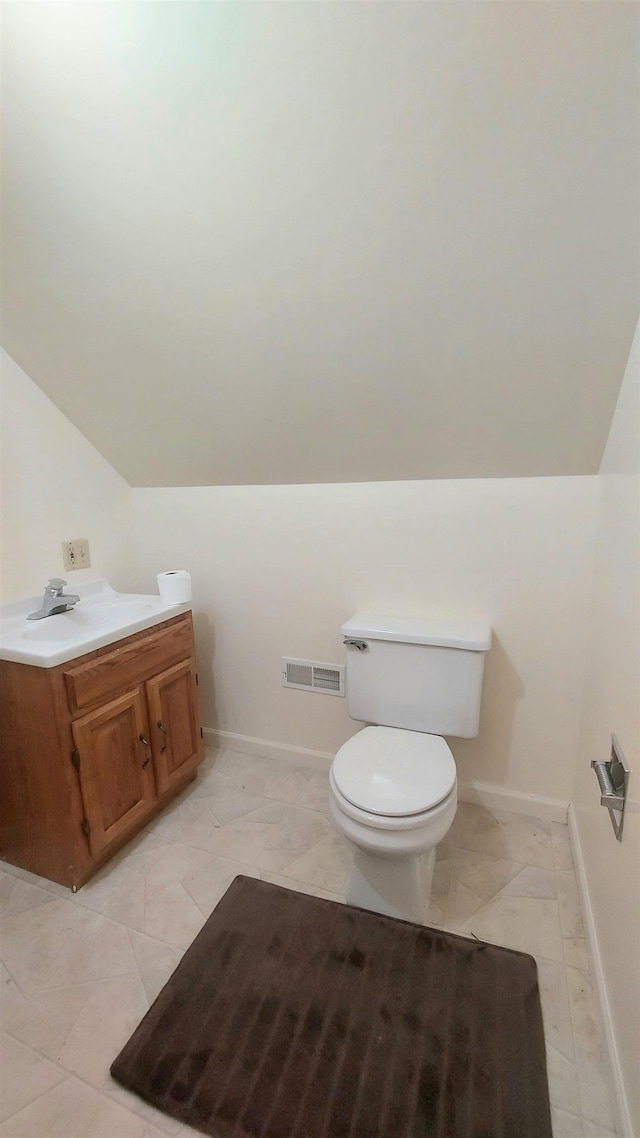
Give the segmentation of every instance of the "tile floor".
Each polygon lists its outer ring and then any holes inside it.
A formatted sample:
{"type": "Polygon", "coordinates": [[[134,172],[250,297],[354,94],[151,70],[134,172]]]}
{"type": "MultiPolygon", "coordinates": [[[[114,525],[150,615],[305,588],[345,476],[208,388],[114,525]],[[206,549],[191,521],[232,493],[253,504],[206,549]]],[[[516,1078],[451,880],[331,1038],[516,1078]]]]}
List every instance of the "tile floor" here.
{"type": "MultiPolygon", "coordinates": [[[[0,959],[2,1014],[0,1136],[8,1138],[190,1138],[195,1132],[154,1111],[110,1081],[110,1064],[236,874],[243,873],[341,901],[351,860],[329,817],[327,776],[226,750],[209,752],[197,780],[77,894],[0,862],[0,959]]],[[[615,1128],[603,1069],[599,1030],[566,826],[462,804],[436,864],[431,909],[427,923],[532,953],[537,957],[545,1023],[555,1138],[614,1138],[615,1128]]]]}

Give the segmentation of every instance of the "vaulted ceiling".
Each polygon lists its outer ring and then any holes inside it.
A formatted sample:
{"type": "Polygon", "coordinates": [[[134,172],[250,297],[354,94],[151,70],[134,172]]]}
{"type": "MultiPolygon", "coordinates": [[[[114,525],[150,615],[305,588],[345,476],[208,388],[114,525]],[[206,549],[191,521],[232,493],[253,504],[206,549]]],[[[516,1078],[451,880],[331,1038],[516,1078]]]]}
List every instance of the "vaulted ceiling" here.
{"type": "Polygon", "coordinates": [[[598,467],[638,314],[638,14],[636,4],[609,2],[282,3],[53,1],[4,5],[4,347],[107,459],[135,486],[376,480],[593,473],[598,467]]]}

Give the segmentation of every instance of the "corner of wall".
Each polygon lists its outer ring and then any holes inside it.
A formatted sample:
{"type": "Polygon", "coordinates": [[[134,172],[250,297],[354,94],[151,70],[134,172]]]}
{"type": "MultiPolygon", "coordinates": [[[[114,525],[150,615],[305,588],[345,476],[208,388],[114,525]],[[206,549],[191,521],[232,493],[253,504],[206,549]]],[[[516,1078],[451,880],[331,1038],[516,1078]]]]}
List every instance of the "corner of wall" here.
{"type": "Polygon", "coordinates": [[[40,593],[50,576],[65,576],[60,543],[82,537],[90,540],[91,568],[74,571],[74,582],[105,576],[116,586],[124,587],[137,566],[137,545],[134,529],[131,487],[6,353],[2,351],[2,419],[0,425],[3,515],[2,536],[2,565],[0,595],[5,602],[40,593]]]}

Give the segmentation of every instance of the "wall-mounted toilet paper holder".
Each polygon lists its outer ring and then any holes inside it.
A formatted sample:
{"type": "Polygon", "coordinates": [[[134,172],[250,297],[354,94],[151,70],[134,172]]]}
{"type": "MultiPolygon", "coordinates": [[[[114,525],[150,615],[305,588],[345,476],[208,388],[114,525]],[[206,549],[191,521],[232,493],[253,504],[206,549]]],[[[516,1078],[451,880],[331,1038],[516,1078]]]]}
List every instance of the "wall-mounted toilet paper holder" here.
{"type": "Polygon", "coordinates": [[[628,793],[628,785],[631,772],[616,736],[612,733],[611,758],[605,762],[594,760],[590,764],[596,773],[601,793],[600,803],[608,809],[613,828],[618,841],[622,840],[625,807],[628,793]]]}

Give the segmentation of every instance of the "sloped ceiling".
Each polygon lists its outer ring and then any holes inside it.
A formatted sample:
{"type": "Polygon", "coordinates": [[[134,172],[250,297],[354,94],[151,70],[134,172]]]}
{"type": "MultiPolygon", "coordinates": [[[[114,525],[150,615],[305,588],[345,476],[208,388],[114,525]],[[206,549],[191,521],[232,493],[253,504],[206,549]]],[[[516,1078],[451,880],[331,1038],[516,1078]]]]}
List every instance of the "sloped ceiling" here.
{"type": "Polygon", "coordinates": [[[58,2],[5,4],[4,348],[134,486],[375,480],[592,473],[598,468],[638,313],[638,21],[635,3],[360,3],[58,2]]]}

